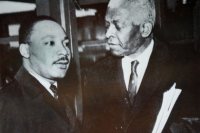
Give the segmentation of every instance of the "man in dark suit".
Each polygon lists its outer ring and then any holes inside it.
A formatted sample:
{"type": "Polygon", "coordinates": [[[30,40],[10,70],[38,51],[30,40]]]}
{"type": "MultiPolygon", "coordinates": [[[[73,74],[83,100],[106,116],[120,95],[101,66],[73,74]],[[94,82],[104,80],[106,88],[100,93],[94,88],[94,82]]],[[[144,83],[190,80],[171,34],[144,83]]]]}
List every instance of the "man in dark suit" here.
{"type": "Polygon", "coordinates": [[[3,88],[0,93],[0,132],[3,133],[67,133],[76,132],[76,119],[75,115],[74,110],[70,105],[67,99],[64,95],[60,94],[58,89],[59,87],[58,80],[64,78],[68,69],[71,57],[71,54],[68,46],[69,40],[64,30],[56,21],[49,17],[45,16],[39,16],[41,17],[31,18],[23,23],[20,28],[19,33],[19,44],[20,42],[19,50],[22,57],[23,64],[17,73],[14,80],[3,88]]]}
{"type": "MultiPolygon", "coordinates": [[[[175,62],[170,55],[170,49],[164,44],[153,38],[152,30],[155,22],[155,6],[153,0],[111,0],[109,3],[105,19],[107,28],[106,35],[108,44],[111,52],[115,56],[109,56],[101,60],[91,68],[87,70],[83,83],[85,87],[84,90],[84,100],[83,98],[84,112],[83,126],[85,132],[106,133],[148,133],[152,132],[158,114],[163,100],[163,93],[170,89],[170,88],[176,81],[179,88],[179,84],[177,78],[179,74],[175,66],[175,62]]],[[[185,105],[186,110],[194,111],[193,108],[189,108],[185,105]]],[[[184,111],[178,110],[179,117],[184,111]]],[[[191,99],[190,103],[195,102],[191,99]]],[[[169,127],[165,131],[169,131],[169,127]]],[[[175,118],[178,115],[174,115],[175,118]]]]}

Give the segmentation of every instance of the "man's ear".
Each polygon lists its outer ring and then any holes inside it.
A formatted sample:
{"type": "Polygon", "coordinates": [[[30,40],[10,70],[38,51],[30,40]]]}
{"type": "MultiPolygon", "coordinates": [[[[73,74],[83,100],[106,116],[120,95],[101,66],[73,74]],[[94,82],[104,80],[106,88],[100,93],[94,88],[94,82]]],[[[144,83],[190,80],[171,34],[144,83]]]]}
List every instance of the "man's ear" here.
{"type": "Polygon", "coordinates": [[[153,26],[150,22],[147,22],[140,25],[140,31],[143,38],[145,38],[149,36],[151,34],[153,26]]]}
{"type": "Polygon", "coordinates": [[[23,43],[19,45],[19,50],[21,55],[25,58],[29,58],[30,56],[29,45],[25,43],[23,43]]]}

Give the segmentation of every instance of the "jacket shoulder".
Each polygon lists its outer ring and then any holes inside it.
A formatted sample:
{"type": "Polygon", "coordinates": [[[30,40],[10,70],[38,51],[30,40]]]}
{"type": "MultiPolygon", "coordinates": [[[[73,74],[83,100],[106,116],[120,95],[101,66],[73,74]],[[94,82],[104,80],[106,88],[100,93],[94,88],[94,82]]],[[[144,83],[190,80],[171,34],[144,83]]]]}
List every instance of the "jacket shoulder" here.
{"type": "Polygon", "coordinates": [[[22,96],[22,92],[21,94],[20,88],[17,82],[17,81],[14,80],[12,81],[8,84],[3,87],[0,91],[0,112],[3,111],[10,111],[8,110],[12,111],[14,109],[11,109],[17,107],[19,103],[23,97],[22,96]]]}
{"type": "Polygon", "coordinates": [[[6,96],[9,97],[11,96],[14,97],[20,96],[22,94],[20,90],[21,90],[20,87],[20,86],[16,80],[14,78],[13,80],[4,86],[0,91],[0,97],[6,96]]]}
{"type": "Polygon", "coordinates": [[[15,133],[19,132],[23,133],[26,132],[22,129],[26,129],[24,127],[25,122],[24,124],[25,114],[23,113],[24,108],[23,98],[20,91],[18,83],[14,80],[8,84],[1,89],[0,92],[0,132],[5,133],[15,133]],[[11,127],[11,123],[13,127],[12,129],[11,127]],[[20,129],[20,131],[17,130],[20,129]]]}

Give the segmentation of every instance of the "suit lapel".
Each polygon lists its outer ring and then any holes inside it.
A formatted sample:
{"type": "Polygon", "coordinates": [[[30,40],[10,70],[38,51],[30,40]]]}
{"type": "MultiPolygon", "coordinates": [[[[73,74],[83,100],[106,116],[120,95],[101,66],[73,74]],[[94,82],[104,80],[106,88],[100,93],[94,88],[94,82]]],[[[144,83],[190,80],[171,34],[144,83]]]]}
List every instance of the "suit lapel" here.
{"type": "Polygon", "coordinates": [[[120,93],[124,94],[124,92],[127,97],[126,84],[125,86],[124,76],[122,68],[121,59],[119,59],[118,58],[117,63],[116,67],[117,65],[117,70],[114,72],[118,72],[117,75],[118,82],[116,82],[120,84],[118,84],[119,86],[119,88],[124,88],[119,90],[123,91],[120,93]]]}
{"type": "Polygon", "coordinates": [[[137,112],[141,110],[148,100],[155,92],[157,89],[159,84],[158,80],[160,76],[161,72],[160,74],[159,69],[157,69],[158,65],[156,61],[155,51],[153,51],[152,56],[150,58],[146,71],[144,76],[140,87],[137,95],[136,96],[135,103],[133,108],[135,112],[137,112]]]}
{"type": "MultiPolygon", "coordinates": [[[[146,109],[146,113],[149,113],[148,116],[151,117],[149,123],[149,125],[153,126],[154,123],[162,102],[162,95],[164,91],[164,90],[169,89],[170,85],[172,85],[173,84],[167,81],[170,81],[167,76],[166,76],[169,71],[166,71],[167,64],[165,64],[168,57],[166,58],[167,53],[163,52],[160,48],[158,51],[158,46],[155,44],[154,48],[147,67],[146,71],[144,76],[139,90],[135,100],[134,106],[133,106],[131,115],[128,117],[130,117],[129,124],[127,125],[131,125],[137,115],[137,120],[138,118],[138,114],[145,111],[146,109]],[[153,103],[148,103],[151,102],[153,103]]],[[[144,116],[139,116],[142,117],[144,116]]]]}
{"type": "Polygon", "coordinates": [[[68,120],[66,116],[66,113],[64,109],[65,108],[63,102],[61,102],[57,100],[55,100],[43,86],[32,76],[26,71],[24,67],[21,67],[19,71],[18,72],[15,77],[17,81],[18,81],[22,88],[22,92],[25,99],[28,103],[29,104],[33,103],[37,101],[38,102],[45,102],[47,106],[51,108],[62,118],[68,122],[68,120]]]}
{"type": "Polygon", "coordinates": [[[62,101],[60,97],[57,99],[57,100],[52,97],[48,92],[44,92],[42,95],[45,102],[52,108],[53,108],[54,112],[55,110],[56,112],[60,117],[61,115],[61,118],[65,118],[62,120],[66,120],[64,121],[69,122],[68,119],[65,109],[65,105],[63,101],[62,101]]]}

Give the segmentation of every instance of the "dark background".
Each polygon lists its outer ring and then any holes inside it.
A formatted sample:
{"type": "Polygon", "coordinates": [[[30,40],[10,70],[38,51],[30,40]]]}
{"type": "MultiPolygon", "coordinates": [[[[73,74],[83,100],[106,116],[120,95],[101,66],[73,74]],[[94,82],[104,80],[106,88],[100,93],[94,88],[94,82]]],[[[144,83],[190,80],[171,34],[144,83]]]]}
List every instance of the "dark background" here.
{"type": "MultiPolygon", "coordinates": [[[[174,52],[175,55],[182,54],[184,53],[187,61],[193,58],[199,60],[200,52],[200,15],[200,0],[187,0],[187,4],[183,4],[182,0],[156,0],[157,15],[157,19],[154,31],[154,34],[157,40],[163,41],[171,46],[180,52],[174,52]]],[[[74,3],[77,10],[82,9],[86,9],[90,8],[98,10],[95,16],[91,16],[81,17],[76,19],[77,23],[76,27],[71,28],[77,29],[77,35],[75,35],[78,40],[78,52],[79,56],[80,70],[79,77],[81,77],[81,73],[84,73],[85,68],[89,67],[98,60],[105,57],[108,51],[105,46],[105,27],[104,18],[106,11],[107,4],[108,0],[82,0],[76,1],[74,0],[74,3]]],[[[3,39],[1,38],[8,38],[9,41],[18,39],[17,36],[9,38],[8,29],[8,25],[11,24],[21,23],[26,18],[35,16],[37,13],[37,11],[30,11],[28,12],[15,13],[5,14],[0,14],[0,89],[7,83],[12,80],[13,76],[21,65],[21,58],[17,48],[10,47],[9,43],[1,43],[3,39]]],[[[70,79],[66,79],[70,82],[76,80],[76,77],[74,77],[73,70],[68,72],[69,78],[70,79]]],[[[11,0],[18,2],[24,2],[35,3],[35,0],[11,0]]],[[[73,65],[70,69],[72,69],[73,65]]]]}

